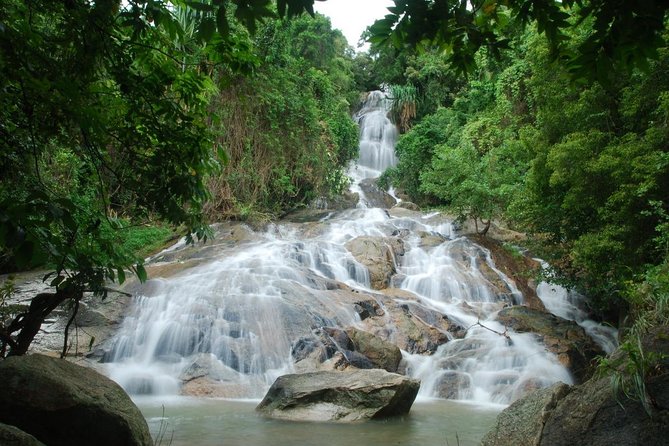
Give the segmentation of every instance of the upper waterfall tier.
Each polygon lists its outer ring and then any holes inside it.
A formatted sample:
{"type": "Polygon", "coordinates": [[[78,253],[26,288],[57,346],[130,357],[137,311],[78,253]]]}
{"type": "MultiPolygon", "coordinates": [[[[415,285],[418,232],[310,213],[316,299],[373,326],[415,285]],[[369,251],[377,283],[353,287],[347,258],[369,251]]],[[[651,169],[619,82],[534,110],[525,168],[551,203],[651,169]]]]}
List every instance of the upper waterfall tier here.
{"type": "Polygon", "coordinates": [[[398,134],[397,128],[388,117],[392,104],[386,93],[379,91],[374,91],[369,93],[361,109],[354,118],[360,126],[360,152],[357,164],[359,172],[359,178],[369,178],[378,177],[383,171],[397,164],[394,148],[398,134]]]}

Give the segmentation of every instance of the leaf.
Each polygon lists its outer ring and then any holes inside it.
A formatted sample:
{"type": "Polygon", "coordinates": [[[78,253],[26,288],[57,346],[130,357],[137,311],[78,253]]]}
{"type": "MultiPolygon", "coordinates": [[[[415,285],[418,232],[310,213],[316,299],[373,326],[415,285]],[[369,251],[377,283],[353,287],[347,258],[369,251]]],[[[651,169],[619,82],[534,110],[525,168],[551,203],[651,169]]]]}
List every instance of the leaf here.
{"type": "Polygon", "coordinates": [[[118,282],[119,284],[123,284],[124,283],[126,279],[125,272],[123,269],[124,268],[117,268],[117,272],[118,282]]]}
{"type": "Polygon", "coordinates": [[[148,276],[146,271],[143,265],[138,263],[135,267],[135,271],[137,276],[141,283],[147,282],[146,281],[148,276]]]}
{"type": "Polygon", "coordinates": [[[219,160],[226,166],[229,162],[229,157],[227,152],[223,146],[219,145],[217,149],[217,152],[219,160]]]}
{"type": "Polygon", "coordinates": [[[65,278],[64,276],[59,275],[53,279],[50,284],[50,286],[57,286],[62,283],[65,278]]]}

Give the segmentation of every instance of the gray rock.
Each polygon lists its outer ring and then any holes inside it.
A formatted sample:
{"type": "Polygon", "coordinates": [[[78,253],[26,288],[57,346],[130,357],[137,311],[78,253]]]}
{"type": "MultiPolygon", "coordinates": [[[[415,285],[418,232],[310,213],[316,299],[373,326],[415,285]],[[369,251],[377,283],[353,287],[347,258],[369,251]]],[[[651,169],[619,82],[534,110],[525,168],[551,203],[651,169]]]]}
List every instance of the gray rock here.
{"type": "Polygon", "coordinates": [[[396,204],[396,206],[402,208],[407,209],[413,211],[420,211],[420,207],[416,204],[412,202],[403,200],[396,204]]]}
{"type": "Polygon", "coordinates": [[[45,446],[44,444],[31,435],[13,426],[0,423],[0,445],[5,446],[45,446]]]}
{"type": "MultiPolygon", "coordinates": [[[[557,384],[550,388],[536,391],[516,401],[498,416],[496,424],[483,439],[483,446],[529,445],[536,446],[565,446],[580,445],[597,446],[624,445],[655,446],[666,445],[669,432],[669,359],[661,358],[646,377],[645,385],[652,404],[652,417],[647,413],[639,401],[629,399],[621,393],[616,394],[609,377],[593,378],[582,384],[571,388],[563,384],[557,384]]],[[[652,328],[642,342],[647,356],[665,353],[669,343],[669,326],[652,328]]],[[[613,358],[624,359],[625,352],[619,350],[613,354],[613,358]]]]}
{"type": "Polygon", "coordinates": [[[469,375],[461,372],[447,371],[438,379],[435,388],[437,395],[442,398],[449,399],[464,399],[471,396],[471,379],[469,375]]]}
{"type": "Polygon", "coordinates": [[[513,403],[498,416],[494,425],[482,440],[481,446],[539,446],[544,425],[560,400],[569,393],[571,387],[563,383],[557,383],[550,387],[539,390],[513,403]]]}
{"type": "Polygon", "coordinates": [[[194,356],[188,366],[184,368],[179,377],[184,383],[202,377],[207,376],[213,380],[220,381],[235,381],[239,376],[238,372],[222,364],[214,355],[201,353],[194,356]]]}
{"type": "Polygon", "coordinates": [[[364,194],[365,200],[369,207],[388,209],[392,208],[396,204],[396,200],[390,194],[378,187],[376,179],[367,178],[361,181],[359,185],[364,194]]]}
{"type": "Polygon", "coordinates": [[[434,310],[424,307],[412,293],[397,289],[388,289],[383,291],[386,296],[378,299],[383,302],[384,317],[369,317],[363,321],[365,330],[397,346],[401,349],[413,354],[434,354],[439,346],[449,341],[449,337],[462,338],[465,332],[464,328],[450,320],[444,315],[434,310]]]}
{"type": "Polygon", "coordinates": [[[0,422],[14,426],[28,433],[49,446],[65,445],[69,446],[82,445],[110,446],[123,445],[153,445],[146,421],[139,410],[119,385],[90,369],[75,365],[60,359],[35,354],[21,357],[10,357],[0,362],[0,418],[0,422]]]}
{"type": "Polygon", "coordinates": [[[274,418],[304,421],[332,421],[345,422],[388,417],[408,413],[420,387],[419,381],[378,369],[368,370],[327,371],[301,374],[284,375],[278,378],[271,387],[257,408],[259,412],[274,418]]]}

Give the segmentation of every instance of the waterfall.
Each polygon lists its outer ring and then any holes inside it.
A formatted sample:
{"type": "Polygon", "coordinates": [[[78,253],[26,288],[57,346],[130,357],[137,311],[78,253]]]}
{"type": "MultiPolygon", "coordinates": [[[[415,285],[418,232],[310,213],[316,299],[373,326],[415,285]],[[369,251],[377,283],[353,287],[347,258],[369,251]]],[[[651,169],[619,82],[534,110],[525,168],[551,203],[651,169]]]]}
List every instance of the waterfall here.
{"type": "Polygon", "coordinates": [[[358,184],[365,179],[379,177],[386,169],[397,165],[397,160],[394,149],[398,134],[397,128],[388,117],[392,103],[385,93],[380,91],[368,92],[367,97],[361,109],[354,117],[360,128],[359,158],[352,163],[349,169],[349,175],[352,180],[352,191],[358,193],[361,198],[361,207],[366,206],[365,194],[358,184]]]}
{"type": "MultiPolygon", "coordinates": [[[[277,376],[305,369],[302,352],[311,351],[324,327],[371,329],[392,341],[404,336],[398,317],[420,322],[439,335],[442,343],[432,349],[403,350],[403,370],[422,381],[421,395],[490,403],[508,404],[532,388],[544,387],[558,381],[573,382],[566,368],[531,335],[511,332],[494,320],[502,307],[524,302],[513,281],[496,268],[489,251],[456,234],[449,219],[437,213],[426,214],[401,208],[388,210],[362,207],[338,212],[311,223],[283,223],[258,233],[241,225],[223,224],[216,228],[218,239],[201,254],[184,254],[188,248],[180,245],[154,258],[153,263],[195,257],[198,264],[168,278],[151,279],[141,289],[104,358],[110,376],[131,393],[178,394],[187,384],[204,379],[217,384],[218,396],[260,398],[277,376]],[[352,255],[351,246],[360,240],[370,240],[389,251],[384,258],[392,275],[387,290],[372,289],[374,279],[364,258],[352,255]],[[362,316],[361,305],[375,306],[377,314],[362,316]],[[446,320],[459,330],[459,335],[436,324],[446,320]]],[[[372,92],[355,118],[360,126],[360,159],[349,169],[354,181],[353,190],[360,192],[357,182],[377,176],[397,162],[393,151],[398,132],[388,117],[389,101],[383,92],[372,92]]]]}

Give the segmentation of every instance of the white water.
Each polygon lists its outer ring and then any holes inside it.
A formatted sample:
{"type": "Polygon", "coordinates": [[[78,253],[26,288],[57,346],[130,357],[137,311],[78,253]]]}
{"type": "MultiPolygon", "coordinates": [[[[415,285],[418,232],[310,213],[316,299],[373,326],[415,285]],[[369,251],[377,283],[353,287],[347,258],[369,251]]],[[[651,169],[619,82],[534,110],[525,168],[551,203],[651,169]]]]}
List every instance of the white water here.
{"type": "MultiPolygon", "coordinates": [[[[618,331],[613,327],[599,323],[588,318],[587,312],[584,310],[585,304],[585,297],[574,290],[569,290],[559,285],[543,281],[537,287],[537,294],[544,304],[547,310],[556,315],[565,319],[574,321],[583,328],[590,337],[608,354],[612,353],[618,345],[618,331]]],[[[543,268],[547,268],[549,266],[542,261],[543,268]]]]}
{"type": "Polygon", "coordinates": [[[388,117],[388,113],[391,103],[386,94],[380,91],[374,91],[369,93],[367,98],[361,109],[354,117],[360,128],[359,156],[358,160],[352,163],[349,169],[349,175],[352,180],[351,190],[360,195],[360,207],[367,207],[364,193],[359,186],[360,181],[367,178],[377,178],[388,168],[397,165],[397,160],[394,149],[398,134],[397,128],[388,117]]]}
{"type": "MultiPolygon", "coordinates": [[[[331,215],[316,226],[292,224],[276,226],[252,240],[232,246],[221,244],[213,259],[171,278],[149,280],[112,343],[108,368],[111,377],[133,394],[178,394],[184,376],[193,377],[194,364],[209,361],[209,377],[228,389],[227,397],[260,398],[278,375],[295,371],[291,350],[302,339],[313,338],[314,331],[322,327],[363,326],[351,303],[341,298],[340,284],[346,284],[362,296],[374,298],[367,269],[353,258],[344,244],[359,236],[390,236],[402,234],[406,254],[395,260],[397,273],[392,283],[416,296],[412,304],[441,313],[467,330],[465,338],[447,341],[431,356],[403,353],[407,373],[422,380],[421,397],[441,396],[485,404],[508,404],[528,390],[561,381],[572,383],[568,372],[532,335],[508,332],[494,320],[497,312],[506,305],[522,303],[522,296],[512,281],[496,269],[488,251],[455,234],[449,221],[436,213],[425,215],[407,213],[402,215],[364,207],[331,215]],[[442,237],[445,241],[431,248],[421,246],[421,233],[442,237]]],[[[361,126],[360,160],[351,169],[351,175],[356,181],[377,176],[396,161],[393,149],[398,132],[387,117],[388,102],[383,93],[373,92],[356,118],[361,126]]],[[[388,317],[388,333],[398,331],[388,317]]]]}

